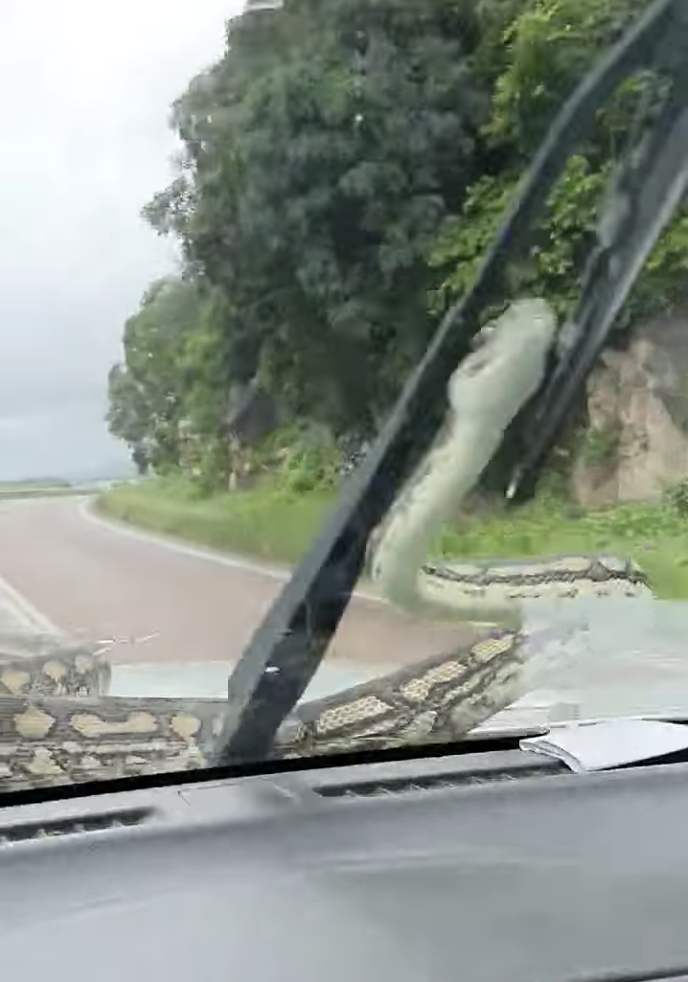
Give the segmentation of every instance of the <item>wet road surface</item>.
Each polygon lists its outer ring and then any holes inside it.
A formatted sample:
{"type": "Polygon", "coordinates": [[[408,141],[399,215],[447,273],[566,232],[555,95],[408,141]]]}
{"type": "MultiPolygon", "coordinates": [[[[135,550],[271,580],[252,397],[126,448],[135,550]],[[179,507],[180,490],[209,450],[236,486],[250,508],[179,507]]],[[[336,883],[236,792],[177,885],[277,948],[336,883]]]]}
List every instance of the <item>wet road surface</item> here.
{"type": "MultiPolygon", "coordinates": [[[[121,638],[141,639],[136,645],[122,644],[113,649],[112,659],[153,662],[236,661],[287,578],[288,572],[257,563],[215,561],[200,551],[167,549],[146,536],[122,530],[91,515],[88,499],[48,498],[0,503],[0,578],[60,630],[92,639],[121,638]]],[[[358,599],[351,604],[329,651],[327,659],[391,667],[418,660],[475,635],[469,626],[457,628],[418,622],[374,600],[358,599]]]]}
{"type": "MultiPolygon", "coordinates": [[[[287,578],[287,572],[278,568],[163,542],[93,517],[87,499],[47,498],[0,503],[0,624],[28,623],[33,615],[66,632],[92,640],[119,639],[137,642],[116,644],[109,657],[123,669],[113,677],[113,694],[224,695],[229,671],[287,578]]],[[[688,604],[635,601],[597,601],[577,613],[588,629],[576,639],[567,662],[535,675],[534,690],[510,712],[510,719],[537,719],[647,712],[688,712],[688,604]]],[[[352,601],[326,659],[308,691],[310,697],[340,688],[463,643],[476,635],[471,627],[422,623],[369,598],[352,601]]],[[[548,621],[545,613],[528,618],[533,629],[548,621]]]]}

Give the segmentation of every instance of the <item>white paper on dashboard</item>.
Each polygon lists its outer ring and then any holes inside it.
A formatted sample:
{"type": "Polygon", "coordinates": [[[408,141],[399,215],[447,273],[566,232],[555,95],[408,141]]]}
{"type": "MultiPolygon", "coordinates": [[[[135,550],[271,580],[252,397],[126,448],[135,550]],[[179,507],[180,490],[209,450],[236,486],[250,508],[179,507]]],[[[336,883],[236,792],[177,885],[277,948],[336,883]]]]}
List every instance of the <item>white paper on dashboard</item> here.
{"type": "Polygon", "coordinates": [[[520,748],[560,760],[575,772],[585,772],[609,769],[673,753],[688,748],[688,726],[677,723],[638,719],[620,719],[567,724],[553,728],[545,735],[520,740],[520,748]]]}

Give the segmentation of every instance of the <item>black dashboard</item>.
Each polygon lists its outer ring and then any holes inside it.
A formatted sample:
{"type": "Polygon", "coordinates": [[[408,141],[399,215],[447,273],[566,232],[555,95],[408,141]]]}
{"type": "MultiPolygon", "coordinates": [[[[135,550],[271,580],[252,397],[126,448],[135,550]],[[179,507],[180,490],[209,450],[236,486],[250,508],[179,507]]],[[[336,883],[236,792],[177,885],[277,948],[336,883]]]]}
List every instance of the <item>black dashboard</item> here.
{"type": "Polygon", "coordinates": [[[396,982],[451,979],[466,982],[551,982],[627,972],[640,979],[688,971],[688,763],[588,775],[571,774],[558,764],[518,751],[491,752],[199,783],[0,809],[0,949],[6,969],[24,982],[41,979],[99,982],[233,979],[245,982],[375,979],[396,982]]]}

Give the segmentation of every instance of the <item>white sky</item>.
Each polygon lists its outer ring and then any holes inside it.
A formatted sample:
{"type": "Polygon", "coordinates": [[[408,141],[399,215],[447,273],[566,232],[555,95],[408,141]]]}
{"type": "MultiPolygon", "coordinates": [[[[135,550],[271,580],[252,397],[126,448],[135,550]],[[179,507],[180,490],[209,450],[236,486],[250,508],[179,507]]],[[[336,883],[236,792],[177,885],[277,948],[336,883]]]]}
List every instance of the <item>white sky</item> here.
{"type": "Polygon", "coordinates": [[[174,137],[167,124],[170,105],[195,74],[222,54],[225,21],[242,7],[241,0],[121,0],[107,7],[89,0],[0,0],[0,356],[0,479],[50,472],[97,469],[127,456],[108,436],[104,422],[106,377],[111,363],[119,358],[123,321],[134,312],[148,281],[173,267],[172,247],[156,237],[140,219],[141,206],[170,181],[174,137]]]}

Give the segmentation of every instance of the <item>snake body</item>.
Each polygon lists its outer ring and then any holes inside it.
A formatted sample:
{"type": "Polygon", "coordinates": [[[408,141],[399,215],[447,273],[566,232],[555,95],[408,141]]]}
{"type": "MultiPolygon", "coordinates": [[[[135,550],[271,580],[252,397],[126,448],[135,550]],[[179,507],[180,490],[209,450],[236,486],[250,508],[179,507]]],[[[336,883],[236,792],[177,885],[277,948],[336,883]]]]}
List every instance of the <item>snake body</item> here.
{"type": "Polygon", "coordinates": [[[430,545],[473,488],[500,445],[508,425],[541,384],[557,327],[555,315],[544,301],[534,300],[514,303],[499,320],[483,329],[480,345],[457,367],[448,385],[449,405],[443,428],[394,503],[382,525],[370,562],[372,579],[386,599],[405,610],[462,620],[505,620],[518,613],[518,605],[502,601],[493,613],[487,596],[475,606],[460,594],[448,599],[441,580],[425,573],[423,567],[430,545]]]}
{"type": "MultiPolygon", "coordinates": [[[[523,603],[536,598],[570,599],[587,595],[633,596],[650,593],[646,577],[634,563],[604,556],[564,556],[537,560],[441,565],[425,561],[433,540],[480,477],[515,415],[540,385],[556,330],[555,316],[543,300],[520,301],[483,332],[480,345],[456,370],[449,386],[449,411],[442,431],[402,491],[377,534],[369,559],[372,579],[384,599],[403,610],[448,620],[480,622],[473,642],[326,697],[300,704],[278,731],[273,748],[274,757],[308,757],[319,754],[439,741],[458,738],[513,702],[521,693],[527,660],[553,637],[528,635],[523,623],[523,603]]],[[[131,699],[108,696],[110,670],[103,653],[38,637],[22,641],[0,638],[0,790],[202,767],[209,760],[226,711],[225,701],[202,699],[131,699]]]]}

